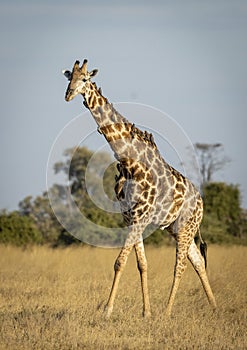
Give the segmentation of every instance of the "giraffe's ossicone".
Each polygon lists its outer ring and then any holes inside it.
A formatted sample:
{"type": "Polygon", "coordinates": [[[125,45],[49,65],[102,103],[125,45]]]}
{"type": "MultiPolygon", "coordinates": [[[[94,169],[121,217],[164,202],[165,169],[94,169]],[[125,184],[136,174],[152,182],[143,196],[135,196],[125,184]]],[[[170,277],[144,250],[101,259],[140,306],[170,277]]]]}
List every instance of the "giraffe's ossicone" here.
{"type": "Polygon", "coordinates": [[[177,289],[182,275],[187,265],[187,258],[191,262],[201,281],[209,301],[213,308],[217,306],[207,277],[204,259],[193,240],[199,229],[203,214],[203,203],[200,194],[190,181],[168,164],[162,158],[152,135],[146,131],[142,131],[120,114],[102,94],[101,89],[98,89],[95,83],[91,82],[91,78],[97,74],[97,69],[88,72],[86,59],[80,68],[80,61],[75,62],[72,72],[68,70],[64,71],[64,75],[68,78],[69,82],[65,97],[65,101],[71,101],[77,94],[82,94],[84,106],[89,109],[98,126],[98,131],[103,135],[110,146],[118,163],[119,174],[116,178],[115,192],[120,204],[122,215],[129,229],[129,233],[124,245],[114,265],[115,274],[111,291],[106,307],[107,317],[111,314],[121,274],[133,247],[135,248],[137,263],[141,278],[143,301],[143,316],[150,316],[150,310],[147,279],[147,263],[144,248],[142,234],[148,225],[153,224],[162,229],[166,228],[176,240],[176,259],[173,282],[165,314],[170,315],[177,289]]]}

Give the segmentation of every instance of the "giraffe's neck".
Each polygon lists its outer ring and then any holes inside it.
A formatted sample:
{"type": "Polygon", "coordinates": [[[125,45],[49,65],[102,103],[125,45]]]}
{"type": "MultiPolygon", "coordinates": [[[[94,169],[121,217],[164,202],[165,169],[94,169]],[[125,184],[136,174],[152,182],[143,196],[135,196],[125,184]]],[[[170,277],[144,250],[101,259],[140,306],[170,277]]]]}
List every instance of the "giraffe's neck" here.
{"type": "Polygon", "coordinates": [[[89,109],[99,128],[103,128],[111,124],[120,124],[129,123],[127,119],[123,117],[120,113],[115,110],[111,103],[109,103],[107,99],[101,94],[101,89],[97,88],[96,84],[90,81],[86,84],[85,89],[82,93],[84,100],[84,105],[89,109]]]}
{"type": "Polygon", "coordinates": [[[98,130],[106,139],[114,153],[115,158],[121,162],[123,162],[127,168],[132,166],[136,161],[145,163],[147,159],[153,160],[158,158],[161,159],[159,152],[151,134],[142,131],[136,127],[118,112],[115,109],[101,93],[100,89],[97,89],[96,84],[89,81],[86,85],[82,94],[84,98],[84,104],[90,111],[98,126],[98,130]]]}
{"type": "Polygon", "coordinates": [[[128,147],[129,142],[132,137],[132,133],[133,125],[117,111],[115,109],[111,103],[101,94],[101,90],[96,88],[96,84],[89,81],[86,85],[84,90],[82,94],[84,98],[84,104],[90,111],[98,126],[98,131],[103,134],[113,151],[116,158],[119,160],[126,157],[126,151],[128,147]]]}

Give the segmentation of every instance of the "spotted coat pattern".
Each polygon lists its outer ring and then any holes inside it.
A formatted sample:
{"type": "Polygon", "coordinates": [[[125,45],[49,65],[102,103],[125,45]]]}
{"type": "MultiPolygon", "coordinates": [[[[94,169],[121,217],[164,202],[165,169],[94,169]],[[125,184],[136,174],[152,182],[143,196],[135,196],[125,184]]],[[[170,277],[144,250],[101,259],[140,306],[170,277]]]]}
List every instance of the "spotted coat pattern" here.
{"type": "Polygon", "coordinates": [[[150,316],[150,307],[147,282],[147,265],[142,236],[143,231],[149,224],[153,224],[162,229],[166,228],[176,240],[176,262],[174,270],[174,279],[165,314],[170,315],[177,289],[182,275],[186,267],[188,258],[199,276],[209,301],[213,308],[217,307],[209,284],[205,268],[204,260],[194,242],[194,237],[199,229],[203,213],[203,204],[200,194],[189,180],[168,164],[161,156],[152,134],[141,130],[115,110],[112,104],[102,95],[102,91],[90,79],[97,71],[88,72],[86,59],[80,68],[79,61],[75,62],[72,72],[65,71],[70,81],[66,93],[65,99],[69,101],[79,93],[83,96],[85,107],[89,109],[98,126],[99,133],[103,135],[110,146],[118,163],[119,174],[116,178],[115,192],[125,221],[129,228],[129,235],[114,265],[115,275],[110,295],[106,307],[106,313],[109,318],[112,311],[120,277],[127,261],[128,256],[133,247],[135,248],[137,264],[141,277],[143,301],[143,316],[150,316]]]}

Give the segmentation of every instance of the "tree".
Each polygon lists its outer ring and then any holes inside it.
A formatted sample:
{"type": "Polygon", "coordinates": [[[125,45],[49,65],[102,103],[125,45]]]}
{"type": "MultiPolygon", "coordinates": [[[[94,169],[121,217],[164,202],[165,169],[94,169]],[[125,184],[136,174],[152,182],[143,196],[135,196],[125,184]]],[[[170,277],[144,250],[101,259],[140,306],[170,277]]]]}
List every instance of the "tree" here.
{"type": "Polygon", "coordinates": [[[115,175],[117,174],[116,163],[107,152],[99,152],[95,153],[84,147],[80,147],[73,149],[67,149],[64,153],[65,159],[55,164],[54,169],[57,174],[64,173],[68,179],[65,185],[59,185],[60,195],[54,197],[58,198],[55,205],[59,208],[59,202],[63,201],[61,208],[64,212],[67,207],[67,211],[62,219],[68,229],[72,226],[72,230],[76,231],[76,237],[86,242],[90,242],[94,244],[100,244],[100,241],[104,241],[104,237],[112,242],[117,240],[117,232],[115,232],[116,237],[111,237],[111,231],[104,230],[104,227],[109,228],[119,228],[124,226],[122,215],[115,210],[118,204],[114,191],[115,183],[115,175]],[[77,223],[74,219],[76,215],[70,214],[71,195],[73,200],[83,217],[87,219],[83,223],[83,228],[80,219],[79,214],[77,223]],[[91,222],[97,225],[90,225],[91,222]],[[63,198],[63,192],[65,195],[63,198]]]}
{"type": "Polygon", "coordinates": [[[32,219],[35,224],[37,229],[42,236],[43,242],[50,243],[54,243],[57,239],[60,234],[61,230],[62,229],[55,216],[50,205],[48,197],[47,192],[45,192],[40,196],[35,197],[37,198],[32,198],[32,196],[28,196],[22,200],[19,204],[19,209],[20,215],[28,217],[32,219]]]}
{"type": "MultiPolygon", "coordinates": [[[[115,175],[117,174],[116,163],[107,152],[101,152],[95,153],[86,147],[80,147],[65,150],[64,155],[66,160],[58,162],[54,166],[54,170],[56,174],[62,172],[68,176],[69,180],[69,190],[79,206],[89,206],[90,197],[97,197],[97,200],[104,202],[106,201],[106,194],[111,200],[116,201],[116,198],[114,190],[115,182],[115,175]],[[104,192],[103,193],[100,184],[102,180],[104,192]]],[[[64,187],[59,190],[67,192],[64,187]]]]}
{"type": "Polygon", "coordinates": [[[196,143],[195,146],[199,161],[200,169],[202,177],[203,186],[207,183],[211,182],[214,174],[225,166],[230,161],[229,158],[224,155],[224,152],[223,145],[219,143],[212,144],[200,143],[196,143]]]}

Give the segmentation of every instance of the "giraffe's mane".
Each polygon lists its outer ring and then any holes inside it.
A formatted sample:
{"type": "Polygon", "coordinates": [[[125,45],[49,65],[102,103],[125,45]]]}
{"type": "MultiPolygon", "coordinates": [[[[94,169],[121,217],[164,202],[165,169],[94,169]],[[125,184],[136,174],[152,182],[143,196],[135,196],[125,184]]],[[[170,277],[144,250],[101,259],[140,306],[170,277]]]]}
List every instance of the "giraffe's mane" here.
{"type": "Polygon", "coordinates": [[[102,94],[102,90],[101,87],[97,87],[97,84],[95,82],[91,82],[94,87],[102,97],[103,97],[107,100],[102,94]]]}
{"type": "Polygon", "coordinates": [[[146,131],[143,131],[136,127],[134,123],[132,124],[131,125],[131,131],[132,137],[136,137],[135,136],[141,141],[145,143],[155,149],[158,149],[153,137],[152,133],[150,133],[145,130],[146,131]]]}

